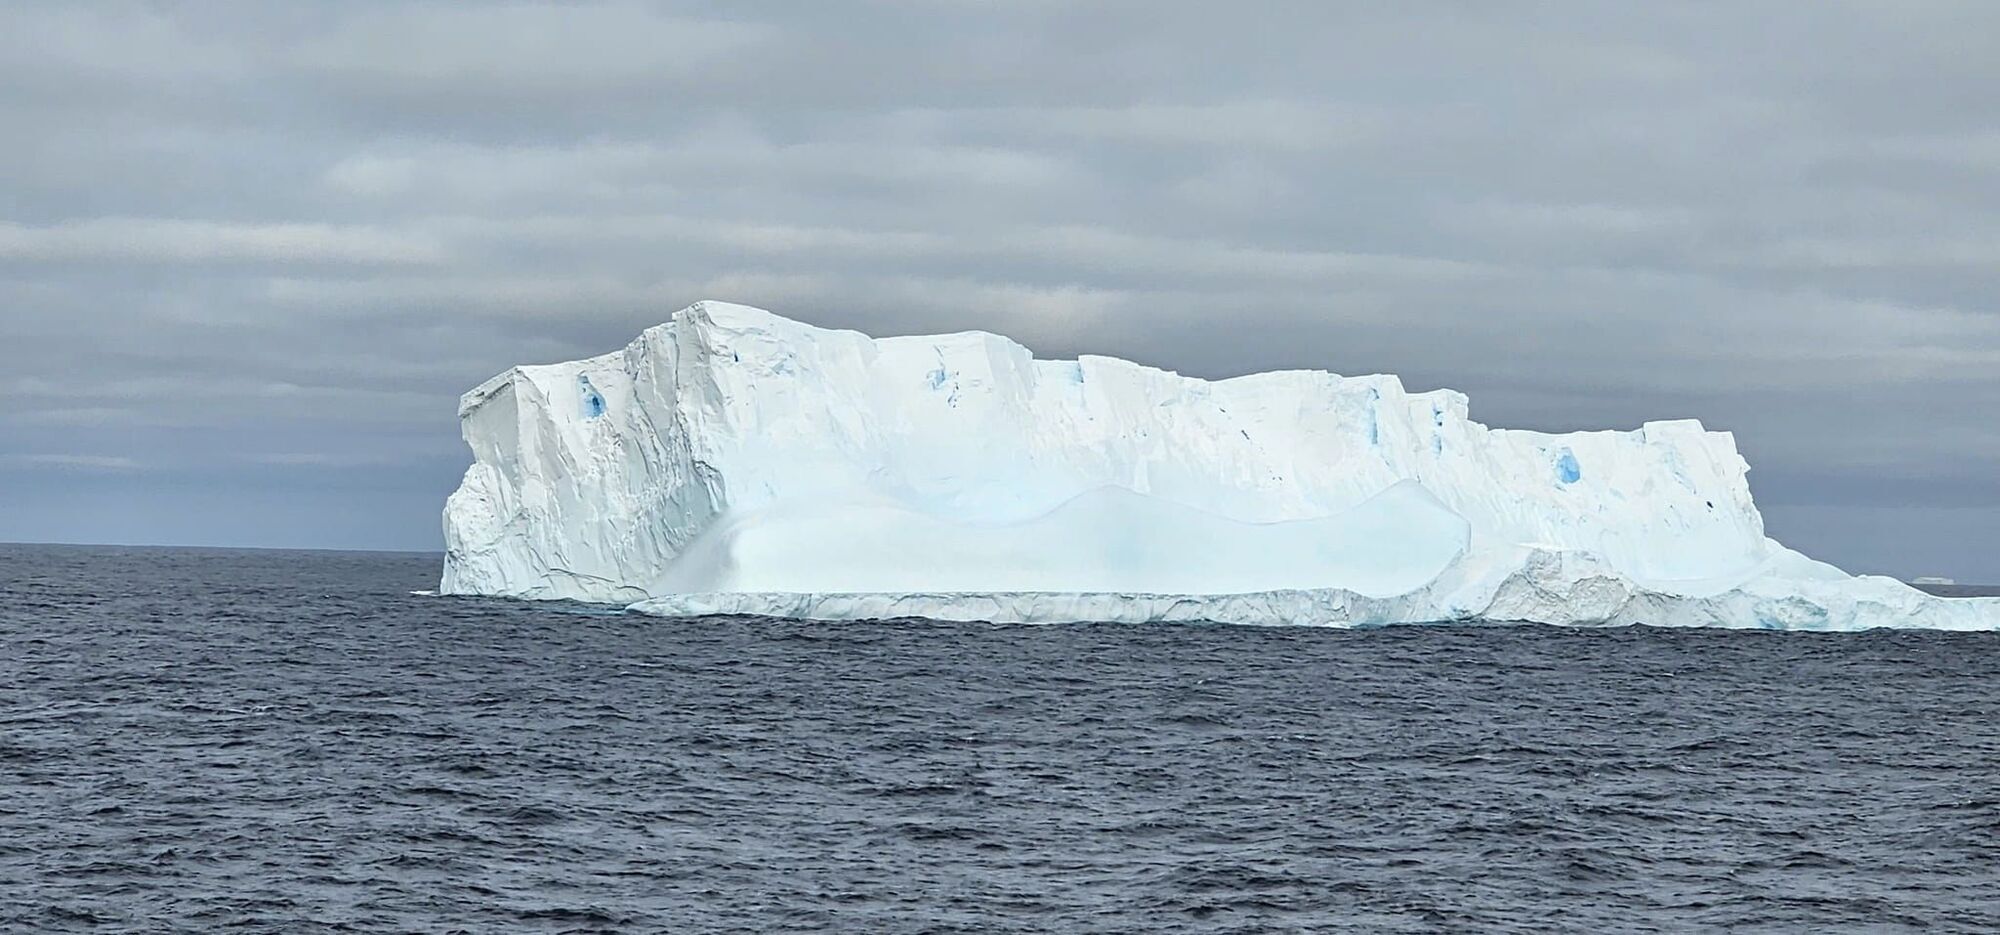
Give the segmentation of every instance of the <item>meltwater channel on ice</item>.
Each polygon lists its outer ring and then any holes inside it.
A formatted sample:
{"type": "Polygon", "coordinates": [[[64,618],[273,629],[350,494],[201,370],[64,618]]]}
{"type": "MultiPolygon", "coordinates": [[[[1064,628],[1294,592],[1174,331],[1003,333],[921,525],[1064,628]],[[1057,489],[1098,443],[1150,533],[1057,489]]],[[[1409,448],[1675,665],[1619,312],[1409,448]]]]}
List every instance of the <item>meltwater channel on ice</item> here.
{"type": "Polygon", "coordinates": [[[816,328],[750,307],[705,300],[677,313],[618,352],[577,362],[513,368],[464,396],[459,414],[475,461],[444,510],[447,553],[441,593],[621,603],[660,616],[747,614],[835,621],[908,617],[991,622],[1182,621],[1343,626],[1472,621],[1848,630],[1878,627],[2000,629],[2000,599],[1943,599],[1884,577],[1853,577],[1767,538],[1732,436],[1689,421],[1651,422],[1637,430],[1553,434],[1489,428],[1469,418],[1467,397],[1451,390],[1411,393],[1395,378],[1291,370],[1210,382],[1107,357],[1037,361],[1024,346],[990,333],[873,339],[860,333],[816,328]]]}

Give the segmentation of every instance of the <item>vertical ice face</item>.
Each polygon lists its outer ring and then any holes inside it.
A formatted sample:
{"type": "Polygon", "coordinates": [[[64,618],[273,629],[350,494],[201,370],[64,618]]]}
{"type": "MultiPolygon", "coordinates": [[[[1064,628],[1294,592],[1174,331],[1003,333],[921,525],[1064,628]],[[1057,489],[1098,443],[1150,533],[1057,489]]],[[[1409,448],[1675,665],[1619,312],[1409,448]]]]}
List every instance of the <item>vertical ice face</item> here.
{"type": "MultiPolygon", "coordinates": [[[[515,368],[466,395],[460,414],[476,462],[447,506],[445,592],[628,602],[735,594],[718,606],[757,607],[755,595],[847,595],[851,614],[888,607],[857,596],[940,594],[1162,594],[1200,597],[1216,612],[1247,614],[1240,595],[1283,591],[1413,601],[1403,612],[1450,617],[1526,612],[1561,618],[1589,601],[1544,596],[1582,588],[1596,594],[1719,594],[1775,573],[1843,578],[1766,540],[1732,437],[1689,422],[1654,422],[1634,431],[1559,435],[1491,429],[1469,419],[1465,396],[1446,390],[1412,394],[1394,377],[1282,371],[1211,383],[1103,356],[1041,362],[1016,343],[985,333],[881,339],[811,327],[745,306],[703,301],[643,334],[623,351],[574,363],[515,368]],[[1624,591],[1558,579],[1616,582],[1624,591]]],[[[1108,606],[1037,598],[1008,605],[1052,613],[1108,606]]]]}

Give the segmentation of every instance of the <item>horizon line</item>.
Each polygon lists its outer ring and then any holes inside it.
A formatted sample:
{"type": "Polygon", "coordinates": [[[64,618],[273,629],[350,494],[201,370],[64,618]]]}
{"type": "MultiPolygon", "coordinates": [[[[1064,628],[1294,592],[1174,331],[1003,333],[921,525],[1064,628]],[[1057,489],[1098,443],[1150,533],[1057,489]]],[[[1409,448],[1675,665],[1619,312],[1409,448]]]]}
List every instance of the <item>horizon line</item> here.
{"type": "Polygon", "coordinates": [[[73,548],[155,549],[255,552],[316,552],[354,554],[418,555],[444,556],[444,550],[332,547],[215,545],[195,543],[119,542],[45,541],[23,541],[0,539],[0,547],[27,546],[73,548]]]}

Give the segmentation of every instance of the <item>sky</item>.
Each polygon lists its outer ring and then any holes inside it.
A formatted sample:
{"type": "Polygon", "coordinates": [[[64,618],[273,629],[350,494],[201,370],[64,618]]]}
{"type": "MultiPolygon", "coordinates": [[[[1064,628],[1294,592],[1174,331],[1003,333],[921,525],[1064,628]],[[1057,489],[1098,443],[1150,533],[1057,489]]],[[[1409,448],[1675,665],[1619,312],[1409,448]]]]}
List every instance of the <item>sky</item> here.
{"type": "Polygon", "coordinates": [[[754,304],[812,323],[889,334],[985,329],[1013,336],[1046,357],[1103,352],[1210,378],[1283,367],[1400,374],[1414,390],[1446,386],[1471,393],[1474,418],[1495,426],[1574,431],[1688,417],[1736,433],[1771,534],[1851,570],[2000,582],[2000,577],[2000,5],[1980,0],[1478,3],[887,0],[837,3],[22,3],[0,10],[0,540],[396,549],[438,549],[441,505],[471,458],[457,436],[456,396],[509,365],[597,355],[703,297],[754,304]]]}

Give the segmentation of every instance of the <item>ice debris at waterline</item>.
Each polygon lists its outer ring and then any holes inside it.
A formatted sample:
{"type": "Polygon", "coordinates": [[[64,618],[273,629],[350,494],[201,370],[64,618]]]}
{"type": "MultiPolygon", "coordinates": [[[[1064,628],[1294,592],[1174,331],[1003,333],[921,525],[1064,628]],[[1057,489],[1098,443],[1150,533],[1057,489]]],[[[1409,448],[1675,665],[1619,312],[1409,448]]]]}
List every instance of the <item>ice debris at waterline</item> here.
{"type": "Polygon", "coordinates": [[[1281,371],[1210,382],[1107,357],[1045,362],[1011,340],[985,333],[880,339],[804,325],[754,308],[709,301],[684,309],[619,352],[572,363],[514,368],[469,393],[460,405],[465,437],[477,459],[444,511],[448,550],[441,593],[614,602],[659,615],[749,614],[835,620],[905,617],[1012,622],[1199,620],[1259,624],[1367,625],[1443,621],[1516,621],[1574,625],[1633,624],[1819,629],[2000,627],[2000,600],[1943,600],[1889,578],[1852,577],[1767,539],[1731,435],[1685,421],[1649,423],[1637,431],[1552,434],[1489,428],[1471,420],[1462,393],[1408,393],[1396,377],[1281,371]]]}

